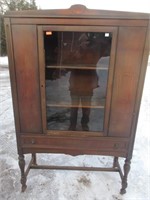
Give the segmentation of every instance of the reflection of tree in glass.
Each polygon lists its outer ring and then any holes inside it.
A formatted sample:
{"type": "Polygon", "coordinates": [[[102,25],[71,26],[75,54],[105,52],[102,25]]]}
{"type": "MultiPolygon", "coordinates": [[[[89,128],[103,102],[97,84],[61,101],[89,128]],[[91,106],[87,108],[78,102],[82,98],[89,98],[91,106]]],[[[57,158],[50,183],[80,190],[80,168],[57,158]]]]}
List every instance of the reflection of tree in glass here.
{"type": "Polygon", "coordinates": [[[110,55],[111,37],[105,37],[105,33],[93,33],[95,32],[88,33],[74,32],[70,33],[66,32],[68,33],[63,32],[63,41],[65,45],[63,47],[61,64],[64,65],[80,65],[84,64],[91,65],[96,65],[96,64],[101,57],[109,56],[110,55]],[[71,36],[72,34],[72,38],[71,36]]]}
{"type": "Polygon", "coordinates": [[[48,124],[50,122],[58,122],[62,123],[66,121],[67,120],[69,120],[69,117],[66,115],[71,111],[68,109],[66,109],[60,112],[56,112],[48,117],[47,116],[47,120],[48,124]]]}

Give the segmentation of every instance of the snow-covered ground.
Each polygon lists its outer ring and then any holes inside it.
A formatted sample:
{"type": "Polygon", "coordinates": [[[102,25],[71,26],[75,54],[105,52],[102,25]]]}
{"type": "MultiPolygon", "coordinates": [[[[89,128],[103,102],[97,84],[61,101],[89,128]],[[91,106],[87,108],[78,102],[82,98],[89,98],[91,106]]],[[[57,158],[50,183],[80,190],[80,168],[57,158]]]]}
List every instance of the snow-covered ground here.
{"type": "Polygon", "coordinates": [[[2,57],[0,57],[0,66],[8,66],[8,57],[6,56],[2,57]]]}
{"type": "MultiPolygon", "coordinates": [[[[38,170],[31,170],[28,176],[27,183],[27,190],[23,193],[20,192],[21,185],[20,184],[20,171],[18,165],[18,157],[16,147],[16,143],[14,122],[12,105],[12,101],[9,78],[8,68],[4,66],[5,62],[0,59],[0,126],[0,200],[4,200],[8,199],[13,200],[84,200],[150,200],[150,133],[149,135],[150,127],[150,62],[147,72],[139,119],[138,123],[137,134],[135,142],[133,157],[131,165],[131,170],[129,174],[127,194],[121,196],[119,192],[121,185],[120,177],[117,173],[72,171],[38,170]]],[[[49,163],[61,165],[104,166],[110,166],[112,161],[112,157],[96,156],[79,156],[73,157],[68,155],[52,154],[49,155],[45,154],[40,154],[38,157],[38,162],[44,164],[49,163]]],[[[30,157],[26,155],[26,161],[28,162],[30,157]]],[[[120,159],[121,163],[124,164],[124,159],[120,159]]]]}

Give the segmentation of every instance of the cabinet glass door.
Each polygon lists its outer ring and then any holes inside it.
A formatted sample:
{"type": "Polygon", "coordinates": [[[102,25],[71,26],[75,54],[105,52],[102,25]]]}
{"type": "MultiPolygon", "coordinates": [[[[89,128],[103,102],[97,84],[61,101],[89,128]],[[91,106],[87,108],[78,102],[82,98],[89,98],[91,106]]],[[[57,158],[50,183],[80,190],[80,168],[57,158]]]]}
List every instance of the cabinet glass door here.
{"type": "Polygon", "coordinates": [[[104,128],[105,115],[106,111],[106,104],[108,80],[110,64],[110,60],[113,32],[107,32],[73,31],[65,31],[49,29],[43,30],[43,43],[45,52],[44,56],[45,68],[45,88],[46,110],[46,129],[51,130],[66,131],[103,132],[104,128]]]}

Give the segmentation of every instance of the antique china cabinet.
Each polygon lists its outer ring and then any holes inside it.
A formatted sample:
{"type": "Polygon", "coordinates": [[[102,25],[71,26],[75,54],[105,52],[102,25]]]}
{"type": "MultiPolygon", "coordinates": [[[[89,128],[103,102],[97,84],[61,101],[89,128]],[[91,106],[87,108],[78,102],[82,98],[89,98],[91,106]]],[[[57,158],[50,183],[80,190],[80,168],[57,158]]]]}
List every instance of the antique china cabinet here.
{"type": "Polygon", "coordinates": [[[84,5],[74,5],[70,9],[50,10],[24,11],[11,11],[5,14],[5,26],[7,41],[12,92],[14,111],[16,131],[17,144],[21,174],[22,192],[26,189],[26,181],[28,173],[30,169],[49,169],[111,171],[119,172],[122,181],[121,194],[126,193],[127,183],[127,178],[130,167],[141,97],[149,50],[149,14],[96,10],[87,9],[84,5]],[[60,153],[74,155],[100,155],[113,156],[114,160],[111,168],[60,166],[37,165],[36,157],[36,153],[60,153]],[[25,171],[25,163],[24,154],[31,154],[31,162],[25,171]],[[118,159],[120,157],[125,158],[124,168],[122,172],[118,159]]]}

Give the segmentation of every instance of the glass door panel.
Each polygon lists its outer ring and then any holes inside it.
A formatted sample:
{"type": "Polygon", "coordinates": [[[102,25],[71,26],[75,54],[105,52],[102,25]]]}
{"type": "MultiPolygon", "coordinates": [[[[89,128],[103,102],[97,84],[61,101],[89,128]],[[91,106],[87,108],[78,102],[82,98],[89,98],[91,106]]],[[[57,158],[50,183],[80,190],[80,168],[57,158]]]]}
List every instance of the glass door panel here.
{"type": "Polygon", "coordinates": [[[90,32],[54,31],[48,30],[43,32],[45,55],[45,77],[46,89],[45,87],[46,95],[46,110],[47,128],[48,130],[81,131],[102,132],[104,128],[105,110],[106,105],[107,87],[109,69],[111,45],[112,43],[112,32],[90,32]]]}

